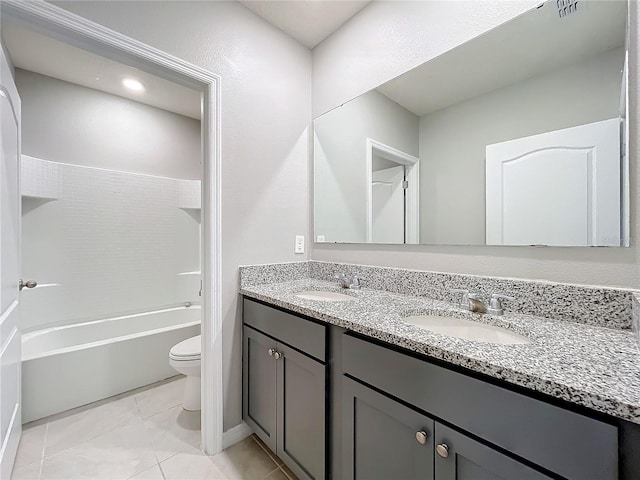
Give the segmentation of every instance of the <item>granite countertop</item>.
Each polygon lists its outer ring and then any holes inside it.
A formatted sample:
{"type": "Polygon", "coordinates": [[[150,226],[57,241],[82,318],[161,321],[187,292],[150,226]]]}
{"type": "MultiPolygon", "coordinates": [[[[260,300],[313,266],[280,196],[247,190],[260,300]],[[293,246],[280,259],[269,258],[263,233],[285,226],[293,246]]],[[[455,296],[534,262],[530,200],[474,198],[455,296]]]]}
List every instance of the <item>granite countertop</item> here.
{"type": "Polygon", "coordinates": [[[552,320],[528,315],[508,313],[502,316],[472,314],[451,304],[426,298],[369,289],[355,290],[340,289],[335,283],[312,279],[301,279],[293,281],[246,286],[240,289],[240,294],[280,307],[459,366],[635,423],[640,424],[640,352],[634,336],[630,331],[584,325],[572,322],[552,320]],[[532,343],[516,345],[498,345],[459,339],[434,333],[403,323],[401,319],[409,314],[445,314],[449,316],[470,319],[505,327],[529,338],[532,343]],[[306,300],[294,295],[304,290],[330,290],[354,296],[356,301],[336,302],[306,300]]]}

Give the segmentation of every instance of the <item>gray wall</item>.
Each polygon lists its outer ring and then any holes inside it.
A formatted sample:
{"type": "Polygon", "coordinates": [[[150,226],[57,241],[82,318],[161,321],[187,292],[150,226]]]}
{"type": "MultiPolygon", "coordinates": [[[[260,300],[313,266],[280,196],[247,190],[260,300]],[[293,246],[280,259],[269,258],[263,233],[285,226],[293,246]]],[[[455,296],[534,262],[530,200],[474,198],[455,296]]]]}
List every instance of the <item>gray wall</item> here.
{"type": "Polygon", "coordinates": [[[324,235],[327,242],[366,242],[366,202],[367,188],[366,139],[370,138],[417,157],[418,153],[418,117],[377,91],[371,91],[338,108],[331,111],[314,121],[314,163],[315,235],[324,235]]]}
{"type": "MultiPolygon", "coordinates": [[[[442,1],[424,2],[373,2],[313,50],[313,112],[316,116],[365,92],[537,5],[540,1],[532,0],[498,2],[489,0],[453,2],[442,1]]],[[[637,120],[638,78],[638,14],[636,2],[631,2],[630,96],[631,230],[631,248],[563,248],[501,247],[340,245],[315,244],[311,253],[312,259],[403,267],[450,272],[548,280],[584,284],[640,287],[640,248],[636,236],[640,222],[638,188],[640,181],[637,166],[639,127],[637,120]]]]}
{"type": "Polygon", "coordinates": [[[200,121],[120,97],[16,68],[16,83],[22,102],[22,141],[24,154],[51,161],[182,179],[201,179],[200,160],[201,156],[200,121]]]}
{"type": "Polygon", "coordinates": [[[309,157],[308,132],[311,96],[311,54],[308,50],[234,1],[208,2],[151,2],[74,1],[55,4],[222,76],[222,241],[223,309],[224,429],[229,429],[241,422],[241,307],[238,301],[238,265],[247,264],[304,260],[307,256],[293,254],[295,235],[309,235],[308,161],[309,157]]]}
{"type": "Polygon", "coordinates": [[[556,71],[535,77],[433,113],[420,118],[421,196],[421,243],[481,245],[485,243],[485,149],[486,145],[545,132],[617,117],[620,99],[621,71],[624,61],[624,50],[619,48],[556,71]]]}

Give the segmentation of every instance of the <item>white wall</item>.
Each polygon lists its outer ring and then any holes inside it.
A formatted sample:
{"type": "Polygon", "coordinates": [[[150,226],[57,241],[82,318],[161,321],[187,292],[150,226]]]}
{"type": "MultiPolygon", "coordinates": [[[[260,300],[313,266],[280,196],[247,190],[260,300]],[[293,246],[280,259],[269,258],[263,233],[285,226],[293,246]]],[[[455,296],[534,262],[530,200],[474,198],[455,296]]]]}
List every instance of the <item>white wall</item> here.
{"type": "Polygon", "coordinates": [[[420,122],[421,194],[421,243],[481,245],[485,242],[485,145],[617,117],[620,97],[621,71],[624,61],[624,51],[621,47],[573,65],[523,81],[422,117],[420,122]]]}
{"type": "Polygon", "coordinates": [[[308,238],[309,227],[308,162],[309,156],[308,135],[311,95],[311,57],[310,52],[236,2],[146,2],[74,1],[55,4],[172,54],[222,76],[222,151],[223,313],[225,430],[241,422],[241,322],[238,289],[238,265],[245,264],[301,260],[307,257],[293,254],[295,234],[303,234],[308,238]]]}
{"type": "Polygon", "coordinates": [[[327,242],[366,242],[367,237],[366,224],[367,213],[366,208],[367,184],[366,139],[370,138],[414,156],[418,155],[418,117],[377,91],[371,91],[338,108],[334,109],[314,121],[314,163],[315,235],[324,235],[327,242]]]}
{"type": "Polygon", "coordinates": [[[113,95],[20,69],[16,69],[16,84],[23,103],[23,117],[22,134],[24,154],[52,161],[183,179],[200,179],[201,162],[200,121],[113,95]]]}
{"type": "MultiPolygon", "coordinates": [[[[524,0],[520,2],[482,0],[453,2],[442,1],[422,2],[373,2],[313,50],[313,112],[316,116],[408,70],[537,5],[540,1],[524,0]]],[[[337,245],[315,244],[311,253],[312,259],[414,268],[450,272],[549,280],[585,284],[640,287],[640,247],[636,238],[640,218],[638,208],[638,186],[640,179],[636,165],[640,130],[637,121],[638,69],[638,19],[637,4],[630,1],[632,25],[630,61],[631,130],[630,135],[632,248],[560,248],[504,247],[337,245]]]]}

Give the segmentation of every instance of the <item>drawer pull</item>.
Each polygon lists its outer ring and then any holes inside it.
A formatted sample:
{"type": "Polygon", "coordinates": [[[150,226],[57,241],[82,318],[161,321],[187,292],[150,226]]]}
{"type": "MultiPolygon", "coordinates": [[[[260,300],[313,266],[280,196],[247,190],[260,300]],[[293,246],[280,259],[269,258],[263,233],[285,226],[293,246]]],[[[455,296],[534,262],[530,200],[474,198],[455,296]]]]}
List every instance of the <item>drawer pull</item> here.
{"type": "Polygon", "coordinates": [[[423,431],[418,431],[417,433],[416,431],[415,437],[418,443],[422,445],[425,445],[427,441],[427,433],[423,431]]]}
{"type": "Polygon", "coordinates": [[[449,454],[449,448],[446,444],[442,443],[443,444],[439,444],[436,446],[436,450],[437,454],[443,458],[447,458],[449,454]]]}
{"type": "Polygon", "coordinates": [[[282,356],[282,354],[281,353],[276,351],[274,354],[274,358],[277,360],[279,360],[282,356]]]}
{"type": "Polygon", "coordinates": [[[268,349],[268,354],[269,356],[273,356],[276,352],[277,351],[273,348],[269,348],[271,349],[268,349]]]}

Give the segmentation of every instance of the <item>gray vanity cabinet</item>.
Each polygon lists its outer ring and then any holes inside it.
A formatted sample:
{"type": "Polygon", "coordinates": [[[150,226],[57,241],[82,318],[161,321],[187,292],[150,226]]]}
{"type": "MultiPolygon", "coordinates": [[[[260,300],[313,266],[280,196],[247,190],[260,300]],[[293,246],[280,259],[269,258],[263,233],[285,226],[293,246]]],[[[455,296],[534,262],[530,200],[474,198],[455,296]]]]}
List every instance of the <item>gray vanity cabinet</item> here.
{"type": "Polygon", "coordinates": [[[348,480],[387,480],[393,478],[408,480],[549,480],[551,478],[495,450],[435,421],[429,417],[345,376],[343,386],[343,426],[344,450],[343,479],[348,480]]]}
{"type": "Polygon", "coordinates": [[[435,431],[435,442],[436,446],[435,463],[435,479],[441,480],[551,480],[551,478],[465,435],[436,422],[435,431]]]}
{"type": "Polygon", "coordinates": [[[244,303],[243,382],[243,417],[245,421],[272,451],[276,453],[300,480],[324,479],[326,474],[326,410],[327,368],[325,360],[326,327],[246,299],[244,303]]]}
{"type": "Polygon", "coordinates": [[[277,363],[277,446],[276,453],[296,474],[299,479],[325,479],[325,402],[326,370],[324,365],[284,345],[278,344],[278,350],[283,356],[277,363]]]}
{"type": "Polygon", "coordinates": [[[343,480],[387,480],[391,479],[414,480],[432,480],[434,476],[434,423],[432,419],[346,377],[343,381],[343,470],[343,480]]]}
{"type": "Polygon", "coordinates": [[[276,364],[273,355],[269,355],[270,348],[274,350],[277,345],[273,339],[250,328],[244,327],[243,364],[243,381],[244,385],[243,410],[244,420],[271,450],[276,451],[276,364]]]}
{"type": "MultiPolygon", "coordinates": [[[[526,480],[551,478],[539,472],[548,472],[572,480],[618,480],[618,430],[615,425],[588,417],[444,367],[347,333],[342,337],[342,368],[347,382],[357,381],[382,395],[397,399],[397,403],[447,424],[455,426],[455,431],[439,423],[435,423],[434,454],[436,480],[481,480],[485,479],[526,480]],[[443,445],[448,445],[448,452],[443,450],[443,445]]],[[[369,426],[372,432],[389,426],[382,421],[379,426],[369,426]]],[[[354,409],[343,405],[343,418],[354,409]]],[[[344,439],[343,449],[352,442],[355,436],[344,439]]],[[[350,454],[346,453],[342,464],[348,466],[350,454]]],[[[355,401],[342,391],[347,402],[355,401]]],[[[371,421],[382,418],[369,415],[371,421]]],[[[409,430],[405,435],[412,439],[409,430]]],[[[355,455],[364,453],[357,449],[355,455]]]]}

